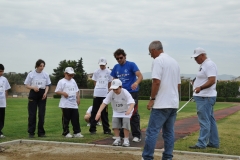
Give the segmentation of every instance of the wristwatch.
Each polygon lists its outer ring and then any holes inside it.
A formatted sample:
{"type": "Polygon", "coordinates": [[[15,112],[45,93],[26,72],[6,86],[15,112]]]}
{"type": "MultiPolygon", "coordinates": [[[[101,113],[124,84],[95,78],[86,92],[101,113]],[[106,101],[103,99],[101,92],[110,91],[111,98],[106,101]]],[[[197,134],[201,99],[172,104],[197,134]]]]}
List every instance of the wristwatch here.
{"type": "Polygon", "coordinates": [[[150,100],[155,100],[155,98],[150,97],[150,100]]]}

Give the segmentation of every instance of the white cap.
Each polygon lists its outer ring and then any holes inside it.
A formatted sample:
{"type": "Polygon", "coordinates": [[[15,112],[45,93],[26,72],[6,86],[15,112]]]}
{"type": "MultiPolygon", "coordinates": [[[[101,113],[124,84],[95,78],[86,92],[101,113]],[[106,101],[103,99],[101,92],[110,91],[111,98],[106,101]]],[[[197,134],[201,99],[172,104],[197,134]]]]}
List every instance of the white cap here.
{"type": "Polygon", "coordinates": [[[106,65],[107,64],[107,60],[103,57],[101,57],[98,62],[99,65],[106,65]]]}
{"type": "Polygon", "coordinates": [[[199,56],[199,55],[204,53],[205,55],[206,53],[206,51],[202,48],[199,47],[195,49],[194,52],[194,53],[191,57],[191,58],[199,56]]]}
{"type": "Polygon", "coordinates": [[[67,67],[64,72],[64,73],[75,74],[75,73],[72,67],[67,67]]]}
{"type": "Polygon", "coordinates": [[[111,85],[110,89],[116,89],[120,86],[122,86],[122,82],[118,79],[114,79],[111,83],[111,85]]]}

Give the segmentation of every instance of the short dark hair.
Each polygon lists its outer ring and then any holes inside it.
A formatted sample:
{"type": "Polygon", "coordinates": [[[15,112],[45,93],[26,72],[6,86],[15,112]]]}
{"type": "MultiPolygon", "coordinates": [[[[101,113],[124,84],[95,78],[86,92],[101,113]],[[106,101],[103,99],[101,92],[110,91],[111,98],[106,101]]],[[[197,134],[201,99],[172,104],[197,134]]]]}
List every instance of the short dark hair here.
{"type": "Polygon", "coordinates": [[[41,64],[42,63],[43,63],[45,67],[45,61],[41,59],[40,59],[36,62],[35,67],[35,68],[39,67],[41,64]]]}
{"type": "Polygon", "coordinates": [[[125,58],[126,56],[126,54],[123,49],[120,48],[118,49],[114,52],[114,56],[116,59],[116,56],[123,55],[125,58]]]}
{"type": "Polygon", "coordinates": [[[3,70],[4,72],[4,68],[5,69],[3,64],[0,64],[0,70],[3,70]]]}

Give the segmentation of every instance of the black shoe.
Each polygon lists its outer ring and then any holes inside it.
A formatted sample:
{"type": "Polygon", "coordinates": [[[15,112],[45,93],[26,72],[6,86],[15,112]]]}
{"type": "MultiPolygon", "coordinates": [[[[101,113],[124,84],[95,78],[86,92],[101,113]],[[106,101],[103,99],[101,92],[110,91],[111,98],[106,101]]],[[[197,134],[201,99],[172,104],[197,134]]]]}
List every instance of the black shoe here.
{"type": "Polygon", "coordinates": [[[46,135],[44,134],[40,135],[37,136],[39,137],[46,137],[46,135]]]}
{"type": "Polygon", "coordinates": [[[104,132],[104,134],[113,135],[110,131],[106,131],[108,132],[104,132]]]}
{"type": "Polygon", "coordinates": [[[29,138],[34,138],[34,135],[30,134],[29,133],[29,138]]]}
{"type": "Polygon", "coordinates": [[[96,131],[94,131],[89,133],[92,135],[96,134],[96,131]]]}
{"type": "Polygon", "coordinates": [[[207,147],[211,148],[215,148],[218,149],[219,147],[212,146],[208,144],[207,147]]]}
{"type": "Polygon", "coordinates": [[[190,149],[206,149],[201,147],[200,147],[196,145],[192,146],[189,146],[190,149]]]}

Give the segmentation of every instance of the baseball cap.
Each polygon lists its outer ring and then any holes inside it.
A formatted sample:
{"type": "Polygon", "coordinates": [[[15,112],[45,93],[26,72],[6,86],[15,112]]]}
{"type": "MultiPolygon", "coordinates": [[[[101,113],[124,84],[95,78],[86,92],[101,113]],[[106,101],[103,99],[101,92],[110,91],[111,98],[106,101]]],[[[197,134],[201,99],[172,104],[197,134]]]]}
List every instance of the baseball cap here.
{"type": "Polygon", "coordinates": [[[101,57],[98,62],[99,65],[106,65],[107,64],[107,60],[103,57],[101,57]]]}
{"type": "Polygon", "coordinates": [[[64,73],[75,74],[75,73],[72,67],[67,67],[64,72],[64,73]]]}
{"type": "Polygon", "coordinates": [[[206,52],[203,48],[199,47],[195,49],[194,52],[194,53],[191,57],[191,58],[199,56],[201,54],[205,53],[206,55],[206,52]]]}
{"type": "Polygon", "coordinates": [[[122,82],[118,79],[114,79],[111,83],[111,85],[110,89],[116,89],[120,86],[122,86],[122,82]]]}

